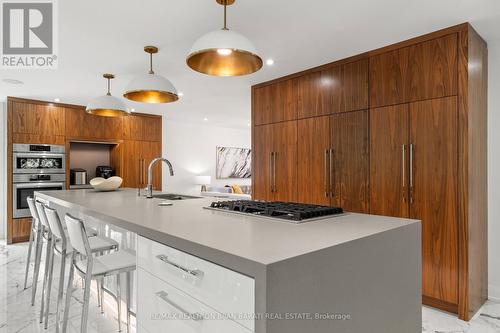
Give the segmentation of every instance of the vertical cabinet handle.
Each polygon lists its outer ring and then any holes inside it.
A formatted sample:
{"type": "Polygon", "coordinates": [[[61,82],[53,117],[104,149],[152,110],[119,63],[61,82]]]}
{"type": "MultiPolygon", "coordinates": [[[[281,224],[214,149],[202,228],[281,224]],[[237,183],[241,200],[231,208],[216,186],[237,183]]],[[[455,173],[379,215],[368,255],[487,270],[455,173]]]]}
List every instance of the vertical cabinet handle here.
{"type": "Polygon", "coordinates": [[[274,152],[270,152],[269,172],[269,184],[271,193],[275,192],[274,191],[273,186],[273,160],[274,152]]]}
{"type": "Polygon", "coordinates": [[[335,196],[335,192],[333,179],[334,167],[334,163],[333,159],[334,151],[335,150],[331,149],[329,151],[329,178],[330,192],[330,196],[333,197],[335,196]]]}
{"type": "Polygon", "coordinates": [[[276,179],[276,161],[278,154],[277,152],[274,152],[273,167],[273,185],[275,194],[277,192],[276,179]]]}
{"type": "Polygon", "coordinates": [[[414,145],[412,144],[410,144],[410,152],[409,150],[410,156],[410,162],[409,160],[410,168],[409,176],[410,188],[410,203],[413,203],[413,184],[414,164],[414,145]]]}
{"type": "Polygon", "coordinates": [[[324,162],[324,183],[325,197],[329,197],[329,187],[328,172],[329,154],[329,150],[327,149],[325,149],[324,162]]]}
{"type": "Polygon", "coordinates": [[[403,201],[406,202],[406,160],[406,146],[404,143],[402,146],[402,179],[403,197],[403,201]]]}

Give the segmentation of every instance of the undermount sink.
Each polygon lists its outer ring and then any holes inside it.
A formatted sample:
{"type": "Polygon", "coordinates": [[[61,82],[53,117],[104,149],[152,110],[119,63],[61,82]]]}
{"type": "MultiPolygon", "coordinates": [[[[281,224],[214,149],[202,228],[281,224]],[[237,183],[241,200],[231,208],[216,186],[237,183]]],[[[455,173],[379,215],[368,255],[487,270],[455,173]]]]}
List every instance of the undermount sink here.
{"type": "Polygon", "coordinates": [[[198,199],[202,197],[177,194],[163,193],[161,194],[153,194],[153,197],[156,198],[167,200],[179,200],[198,199]]]}

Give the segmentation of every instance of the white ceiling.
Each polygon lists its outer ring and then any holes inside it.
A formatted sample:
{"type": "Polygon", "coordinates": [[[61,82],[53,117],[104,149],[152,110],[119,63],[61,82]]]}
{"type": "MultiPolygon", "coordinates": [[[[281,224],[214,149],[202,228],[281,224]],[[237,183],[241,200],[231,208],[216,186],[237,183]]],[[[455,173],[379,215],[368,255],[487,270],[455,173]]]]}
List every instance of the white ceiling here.
{"type": "Polygon", "coordinates": [[[165,105],[128,104],[138,112],[161,113],[168,119],[201,122],[206,116],[209,123],[222,126],[246,128],[250,118],[250,85],[383,46],[469,20],[488,43],[500,43],[500,0],[325,0],[307,1],[285,0],[239,0],[229,10],[229,27],[245,35],[253,41],[264,59],[273,58],[276,64],[250,76],[237,78],[215,78],[193,72],[185,65],[185,57],[195,39],[207,32],[222,27],[222,9],[212,0],[105,0],[87,0],[83,1],[59,1],[59,66],[57,70],[1,70],[0,78],[20,79],[25,84],[15,85],[0,82],[0,99],[11,96],[48,100],[59,98],[65,103],[86,104],[92,97],[105,92],[105,83],[101,77],[102,72],[110,72],[118,75],[112,86],[113,95],[120,96],[133,75],[147,72],[148,59],[142,48],[148,44],[160,46],[160,52],[155,58],[155,71],[169,78],[184,96],[179,102],[165,105]]]}

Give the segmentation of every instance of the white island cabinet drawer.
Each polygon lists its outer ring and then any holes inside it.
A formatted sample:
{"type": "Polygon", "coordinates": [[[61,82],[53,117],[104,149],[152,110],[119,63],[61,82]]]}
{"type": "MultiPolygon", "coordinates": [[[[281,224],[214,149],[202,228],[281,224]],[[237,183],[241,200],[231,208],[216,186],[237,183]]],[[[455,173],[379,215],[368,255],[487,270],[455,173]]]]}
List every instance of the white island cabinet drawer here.
{"type": "Polygon", "coordinates": [[[138,270],[138,292],[137,315],[137,322],[140,328],[144,328],[143,331],[148,332],[196,333],[251,333],[251,331],[242,326],[242,325],[224,317],[214,310],[198,301],[174,287],[147,272],[140,268],[138,270]]]}
{"type": "Polygon", "coordinates": [[[254,279],[194,256],[143,237],[139,237],[138,246],[138,266],[151,273],[166,282],[221,313],[231,314],[232,318],[251,330],[254,331],[254,320],[251,318],[255,311],[254,290],[254,279]]]}

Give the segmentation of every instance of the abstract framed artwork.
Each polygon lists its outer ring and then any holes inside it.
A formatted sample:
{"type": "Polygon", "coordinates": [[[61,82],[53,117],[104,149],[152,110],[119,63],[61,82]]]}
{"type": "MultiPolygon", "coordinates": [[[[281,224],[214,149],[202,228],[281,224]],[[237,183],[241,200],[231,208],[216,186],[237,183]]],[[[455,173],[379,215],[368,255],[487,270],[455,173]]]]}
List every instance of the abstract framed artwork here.
{"type": "Polygon", "coordinates": [[[251,149],[245,148],[223,147],[216,147],[216,178],[219,179],[244,178],[251,178],[251,149]]]}

